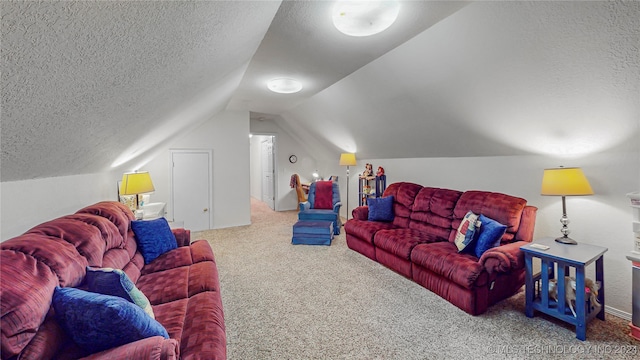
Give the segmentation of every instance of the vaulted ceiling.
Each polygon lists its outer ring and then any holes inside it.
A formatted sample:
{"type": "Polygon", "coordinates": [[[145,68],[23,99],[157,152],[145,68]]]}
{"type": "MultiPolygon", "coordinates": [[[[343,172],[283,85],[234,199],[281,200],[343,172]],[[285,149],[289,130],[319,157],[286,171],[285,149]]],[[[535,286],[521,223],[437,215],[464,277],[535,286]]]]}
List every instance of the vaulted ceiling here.
{"type": "Polygon", "coordinates": [[[225,109],[249,111],[273,119],[319,153],[357,151],[362,158],[386,158],[513,155],[546,152],[575,155],[611,148],[640,135],[640,45],[640,2],[499,2],[401,1],[401,15],[392,27],[380,34],[364,38],[344,36],[331,25],[331,1],[288,1],[54,2],[2,1],[2,68],[1,181],[8,181],[104,171],[154,149],[167,139],[200,124],[225,109]],[[268,92],[264,81],[281,75],[299,78],[305,87],[299,94],[281,95],[268,92]]]}

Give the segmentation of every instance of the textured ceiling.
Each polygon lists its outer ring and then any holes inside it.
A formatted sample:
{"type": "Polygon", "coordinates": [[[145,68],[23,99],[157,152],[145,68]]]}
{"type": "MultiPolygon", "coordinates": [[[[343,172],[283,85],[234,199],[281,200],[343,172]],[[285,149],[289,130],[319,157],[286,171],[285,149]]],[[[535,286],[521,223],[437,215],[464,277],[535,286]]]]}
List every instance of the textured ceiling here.
{"type": "Polygon", "coordinates": [[[132,156],[148,150],[181,129],[224,109],[269,26],[280,4],[276,1],[237,2],[117,1],[8,2],[3,0],[0,4],[2,17],[2,181],[6,181],[105,171],[123,155],[122,151],[153,129],[163,128],[164,132],[156,132],[155,139],[130,150],[132,156]],[[194,105],[208,103],[195,112],[194,105]]]}
{"type": "Polygon", "coordinates": [[[284,130],[333,159],[332,152],[357,151],[360,158],[392,158],[512,155],[544,152],[574,155],[606,149],[639,134],[640,122],[640,2],[503,2],[403,1],[399,21],[388,30],[370,38],[350,38],[331,27],[329,1],[133,1],[111,2],[65,1],[59,2],[1,1],[2,58],[1,181],[7,181],[107,171],[114,166],[129,166],[170,137],[200,123],[226,108],[250,111],[257,116],[275,118],[284,130]],[[280,96],[267,91],[264,82],[273,76],[299,76],[305,87],[300,94],[280,96]]]}

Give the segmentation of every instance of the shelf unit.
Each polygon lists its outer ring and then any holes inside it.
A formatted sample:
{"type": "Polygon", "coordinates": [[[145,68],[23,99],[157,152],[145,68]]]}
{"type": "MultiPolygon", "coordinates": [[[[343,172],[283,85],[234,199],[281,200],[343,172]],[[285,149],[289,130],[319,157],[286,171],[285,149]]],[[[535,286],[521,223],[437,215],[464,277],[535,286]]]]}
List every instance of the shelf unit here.
{"type": "Polygon", "coordinates": [[[359,178],[359,206],[367,205],[367,200],[370,198],[375,198],[382,197],[383,192],[386,188],[386,175],[379,176],[368,178],[359,178]]]}

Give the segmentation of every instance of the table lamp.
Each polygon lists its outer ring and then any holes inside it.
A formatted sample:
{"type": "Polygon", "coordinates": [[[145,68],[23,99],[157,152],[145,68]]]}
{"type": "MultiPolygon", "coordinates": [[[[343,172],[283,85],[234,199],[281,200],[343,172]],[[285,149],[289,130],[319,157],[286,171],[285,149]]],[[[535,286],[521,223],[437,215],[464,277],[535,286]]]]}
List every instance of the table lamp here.
{"type": "Polygon", "coordinates": [[[155,191],[151,178],[148,172],[134,172],[123,174],[122,180],[120,186],[120,195],[136,195],[136,217],[138,217],[139,203],[139,194],[149,193],[155,191]]]}
{"type": "Polygon", "coordinates": [[[346,172],[347,178],[347,199],[346,204],[347,216],[346,218],[348,221],[349,217],[349,208],[348,204],[349,196],[349,167],[351,166],[355,166],[356,164],[356,158],[354,153],[342,153],[340,157],[340,160],[339,165],[342,166],[346,166],[347,168],[346,172]]]}
{"type": "Polygon", "coordinates": [[[574,245],[578,243],[576,241],[568,237],[570,231],[568,228],[569,221],[567,217],[566,204],[565,196],[574,196],[593,195],[594,193],[588,181],[583,172],[580,168],[567,168],[561,167],[559,168],[545,169],[543,175],[541,190],[541,195],[554,196],[562,196],[562,202],[563,214],[560,221],[562,225],[561,233],[564,235],[555,239],[556,242],[574,245]]]}

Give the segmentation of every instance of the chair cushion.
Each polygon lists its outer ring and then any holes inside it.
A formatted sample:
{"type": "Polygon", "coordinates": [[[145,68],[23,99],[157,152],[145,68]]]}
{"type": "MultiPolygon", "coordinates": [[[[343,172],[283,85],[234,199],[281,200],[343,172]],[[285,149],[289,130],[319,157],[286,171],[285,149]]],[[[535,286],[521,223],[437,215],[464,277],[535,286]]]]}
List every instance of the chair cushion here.
{"type": "Polygon", "coordinates": [[[386,196],[388,197],[375,198],[371,198],[367,200],[368,205],[369,209],[368,220],[371,221],[382,221],[389,222],[394,220],[393,206],[394,196],[386,196]]]}
{"type": "Polygon", "coordinates": [[[337,220],[337,213],[332,210],[320,209],[308,209],[298,213],[298,220],[316,220],[333,221],[337,220]]]}
{"type": "Polygon", "coordinates": [[[57,287],[54,292],[52,304],[56,312],[56,316],[74,342],[84,349],[91,352],[97,352],[153,336],[161,336],[168,340],[168,334],[164,327],[145,313],[140,307],[120,297],[93,293],[74,288],[63,288],[57,287]]]}
{"type": "Polygon", "coordinates": [[[171,230],[165,217],[152,220],[139,220],[131,222],[131,226],[136,236],[137,242],[146,264],[150,263],[159,256],[169,251],[177,248],[177,242],[174,235],[171,230]]]}
{"type": "Polygon", "coordinates": [[[332,197],[333,195],[333,183],[330,181],[316,181],[315,184],[315,198],[313,206],[314,209],[333,209],[332,197]]]}
{"type": "Polygon", "coordinates": [[[481,286],[485,284],[475,283],[482,273],[484,268],[473,254],[459,253],[455,244],[446,241],[426,244],[419,244],[415,246],[411,253],[411,262],[416,266],[422,267],[463,287],[471,289],[475,286],[481,286]]]}

